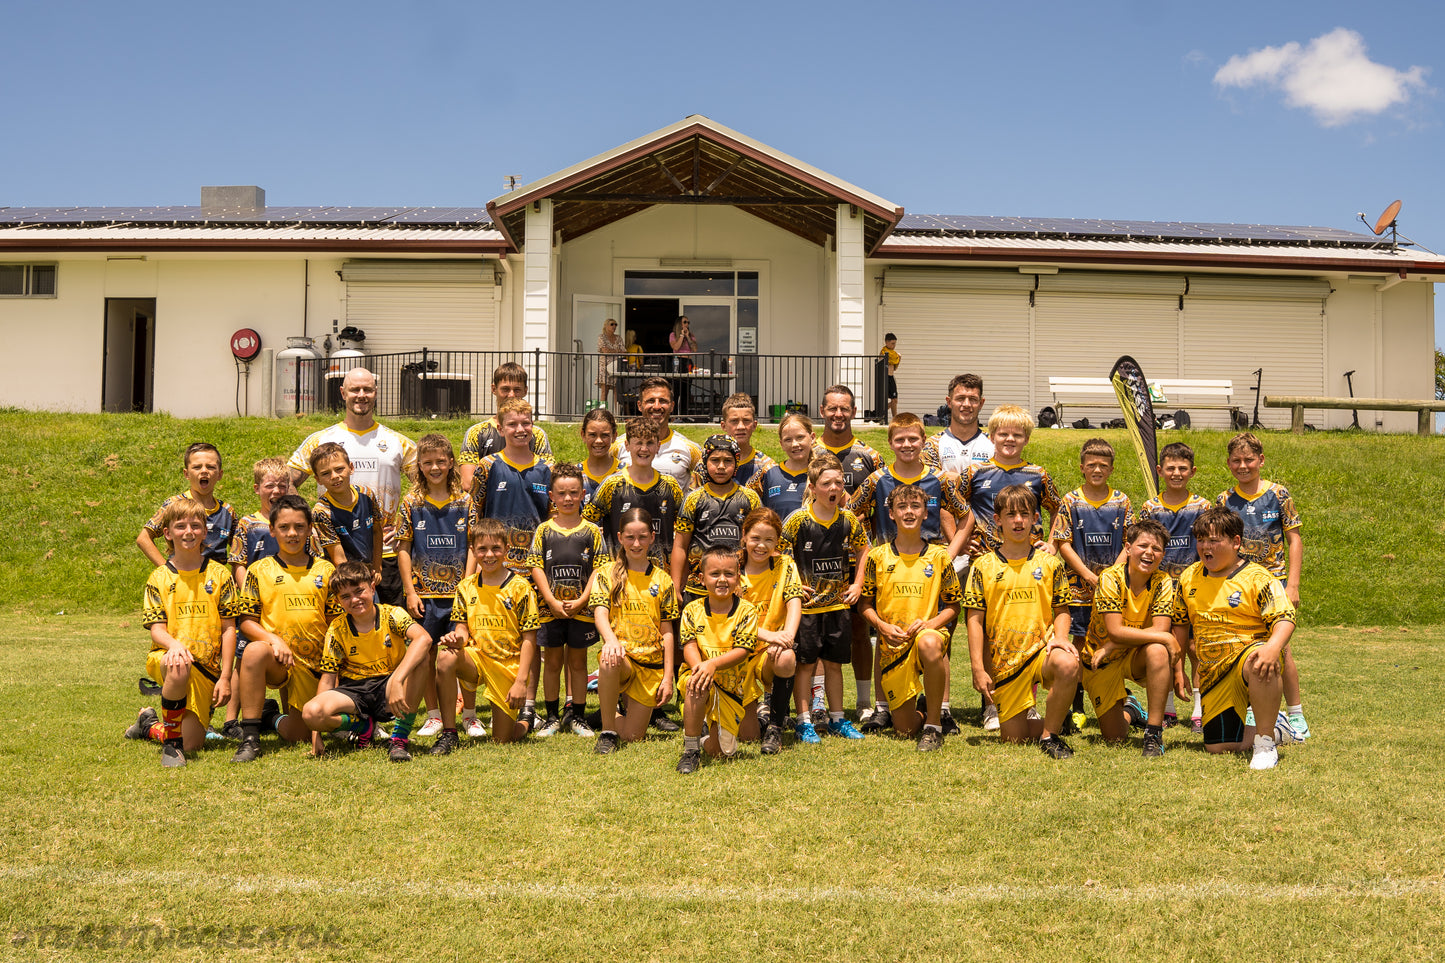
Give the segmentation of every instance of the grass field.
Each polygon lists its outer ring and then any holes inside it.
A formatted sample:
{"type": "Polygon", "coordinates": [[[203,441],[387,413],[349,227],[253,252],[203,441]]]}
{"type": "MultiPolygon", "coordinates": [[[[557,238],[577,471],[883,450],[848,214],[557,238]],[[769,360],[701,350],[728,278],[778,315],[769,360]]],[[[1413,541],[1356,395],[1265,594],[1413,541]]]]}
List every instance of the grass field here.
{"type": "MultiPolygon", "coordinates": [[[[1197,739],[1170,729],[1162,761],[1098,744],[1092,719],[1064,764],[982,734],[966,670],[956,665],[952,695],[965,729],[938,753],[920,756],[909,742],[877,737],[710,765],[684,783],[673,771],[681,741],[658,738],[603,759],[570,735],[511,747],[467,743],[451,758],[390,765],[382,752],[336,753],[320,762],[266,740],[267,756],[247,768],[227,764],[234,744],[213,743],[182,770],[161,770],[156,747],[118,736],[143,702],[134,689],[146,646],[136,609],[146,567],[132,539],[162,497],[179,489],[178,453],[191,439],[215,440],[228,459],[223,495],[250,511],[249,462],[288,450],[323,419],[297,423],[0,412],[0,602],[9,632],[0,650],[0,898],[0,959],[690,959],[1287,960],[1436,958],[1445,942],[1439,692],[1445,679],[1445,601],[1439,567],[1442,440],[1340,434],[1266,435],[1266,473],[1291,485],[1307,524],[1304,605],[1296,643],[1314,738],[1284,751],[1276,771],[1252,774],[1245,759],[1205,757],[1197,739]]],[[[1074,486],[1080,432],[1039,432],[1030,453],[1074,486]]],[[[1224,488],[1223,434],[1194,432],[1203,494],[1224,488]]],[[[1122,447],[1116,484],[1142,498],[1134,457],[1122,447]]],[[[414,437],[433,429],[459,439],[462,423],[394,422],[414,437]]],[[[569,428],[554,429],[559,455],[579,454],[569,428]]]]}

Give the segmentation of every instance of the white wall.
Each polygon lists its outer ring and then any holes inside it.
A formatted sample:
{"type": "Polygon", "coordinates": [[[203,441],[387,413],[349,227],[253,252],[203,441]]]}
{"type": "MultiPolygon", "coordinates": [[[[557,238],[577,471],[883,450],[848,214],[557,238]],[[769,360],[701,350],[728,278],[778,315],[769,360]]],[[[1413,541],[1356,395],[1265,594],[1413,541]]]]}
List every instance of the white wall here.
{"type": "Polygon", "coordinates": [[[33,261],[58,264],[56,298],[0,298],[0,335],[4,340],[7,362],[4,377],[0,379],[0,405],[34,409],[86,411],[101,411],[104,343],[105,260],[100,257],[64,260],[54,257],[6,258],[6,262],[33,261]]]}

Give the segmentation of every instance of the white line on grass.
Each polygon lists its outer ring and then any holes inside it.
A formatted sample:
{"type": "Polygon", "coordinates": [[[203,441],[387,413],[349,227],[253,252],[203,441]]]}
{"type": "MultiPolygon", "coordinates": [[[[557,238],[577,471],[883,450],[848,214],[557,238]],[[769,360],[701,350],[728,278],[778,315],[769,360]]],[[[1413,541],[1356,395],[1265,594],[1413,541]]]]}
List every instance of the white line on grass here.
{"type": "MultiPolygon", "coordinates": [[[[1086,881],[1074,884],[953,884],[940,887],[733,887],[710,885],[620,885],[604,887],[558,886],[528,882],[489,885],[458,881],[436,886],[425,880],[402,882],[408,893],[478,898],[589,902],[622,898],[670,901],[700,899],[741,903],[811,903],[819,901],[865,901],[871,903],[928,903],[942,905],[992,899],[1009,901],[1043,899],[1120,903],[1147,903],[1228,896],[1254,900],[1359,898],[1368,897],[1394,899],[1420,895],[1439,896],[1445,889],[1445,878],[1405,879],[1387,878],[1312,884],[1254,884],[1212,880],[1184,883],[1161,883],[1139,888],[1105,886],[1086,881]]],[[[107,887],[179,887],[208,890],[219,888],[240,894],[335,893],[371,897],[391,897],[397,892],[398,881],[293,878],[281,876],[241,877],[202,872],[145,870],[88,870],[72,867],[7,865],[0,868],[0,880],[35,880],[107,887]]]]}

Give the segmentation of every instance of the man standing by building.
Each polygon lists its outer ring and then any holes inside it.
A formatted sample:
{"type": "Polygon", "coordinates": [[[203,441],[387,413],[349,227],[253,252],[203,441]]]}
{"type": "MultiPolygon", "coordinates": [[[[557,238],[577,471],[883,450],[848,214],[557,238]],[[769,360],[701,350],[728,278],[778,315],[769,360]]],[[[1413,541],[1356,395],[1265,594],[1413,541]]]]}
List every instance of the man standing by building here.
{"type": "MultiPolygon", "coordinates": [[[[642,380],[638,387],[638,413],[657,426],[660,440],[657,453],[652,462],[653,469],[676,479],[685,494],[692,488],[694,471],[702,464],[702,452],[701,447],[672,428],[670,421],[673,411],[672,385],[662,377],[650,377],[642,380]]],[[[630,461],[625,431],[614,446],[621,468],[626,468],[630,461]]]]}
{"type": "Polygon", "coordinates": [[[379,590],[381,601],[387,604],[404,605],[405,597],[397,565],[395,542],[396,513],[400,500],[403,476],[416,466],[417,450],[412,440],[378,423],[373,416],[377,393],[376,376],[364,367],[348,370],[342,382],[341,398],[345,413],[343,421],[307,436],[286,464],[297,489],[312,474],[309,463],[311,452],[323,442],[336,442],[346,450],[353,466],[352,483],[372,490],[380,501],[384,524],[382,581],[379,590]]]}
{"type": "Polygon", "coordinates": [[[950,424],[927,440],[921,457],[925,464],[940,472],[964,473],[969,465],[984,462],[994,455],[994,447],[988,436],[980,427],[979,417],[984,401],[982,379],[977,375],[966,373],[955,376],[948,385],[945,400],[950,413],[950,424]]]}

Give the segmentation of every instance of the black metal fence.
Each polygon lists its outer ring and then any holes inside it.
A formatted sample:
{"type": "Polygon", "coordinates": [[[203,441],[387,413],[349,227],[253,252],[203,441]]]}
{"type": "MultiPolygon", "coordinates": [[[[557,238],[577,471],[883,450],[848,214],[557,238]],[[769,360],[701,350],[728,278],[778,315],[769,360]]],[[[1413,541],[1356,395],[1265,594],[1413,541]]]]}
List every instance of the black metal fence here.
{"type": "Polygon", "coordinates": [[[539,418],[555,421],[579,420],[586,411],[603,403],[603,384],[607,387],[606,405],[617,415],[635,414],[638,387],[647,377],[665,377],[673,387],[675,421],[718,422],[722,402],[735,391],[751,395],[762,421],[777,421],[790,406],[816,418],[824,389],[839,382],[855,387],[860,416],[875,417],[886,402],[886,371],[876,357],[844,355],[770,355],[701,353],[689,356],[532,351],[420,351],[302,360],[276,372],[288,388],[277,415],[341,410],[341,384],[347,371],[362,366],[375,373],[378,382],[377,417],[442,415],[461,417],[493,412],[496,406],[490,391],[494,369],[507,361],[521,366],[528,376],[528,398],[539,418]]]}

